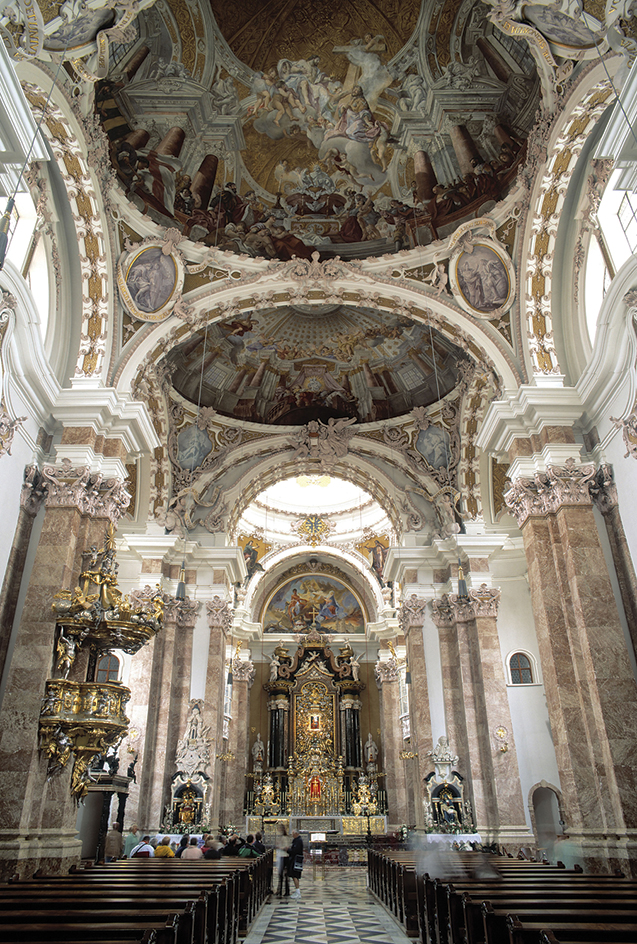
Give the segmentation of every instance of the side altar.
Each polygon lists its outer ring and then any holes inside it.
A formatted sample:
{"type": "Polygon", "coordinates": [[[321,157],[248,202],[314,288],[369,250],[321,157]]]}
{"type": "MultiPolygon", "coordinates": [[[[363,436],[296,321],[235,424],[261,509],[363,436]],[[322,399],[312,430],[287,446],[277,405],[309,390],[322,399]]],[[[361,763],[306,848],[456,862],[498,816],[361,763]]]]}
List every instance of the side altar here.
{"type": "Polygon", "coordinates": [[[283,821],[295,830],[356,835],[386,831],[385,795],[380,785],[383,775],[378,766],[379,750],[370,733],[363,745],[360,722],[361,694],[366,687],[359,677],[359,666],[349,643],[333,653],[326,637],[313,624],[293,655],[282,643],[276,648],[270,666],[270,678],[263,686],[268,695],[268,743],[266,748],[259,734],[252,748],[253,770],[249,773],[246,794],[247,828],[264,830],[268,823],[283,821]]]}

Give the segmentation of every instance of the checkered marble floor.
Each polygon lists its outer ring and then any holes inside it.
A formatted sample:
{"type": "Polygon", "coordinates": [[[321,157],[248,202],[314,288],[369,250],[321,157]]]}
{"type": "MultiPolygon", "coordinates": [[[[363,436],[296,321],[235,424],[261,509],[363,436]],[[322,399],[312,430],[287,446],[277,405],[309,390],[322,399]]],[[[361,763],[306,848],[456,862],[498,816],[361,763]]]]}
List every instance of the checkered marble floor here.
{"type": "Polygon", "coordinates": [[[406,944],[409,940],[400,927],[374,900],[366,887],[367,869],[335,867],[326,869],[324,875],[319,869],[313,878],[312,869],[306,869],[300,884],[302,896],[299,900],[273,897],[261,912],[245,939],[245,944],[406,944]]]}

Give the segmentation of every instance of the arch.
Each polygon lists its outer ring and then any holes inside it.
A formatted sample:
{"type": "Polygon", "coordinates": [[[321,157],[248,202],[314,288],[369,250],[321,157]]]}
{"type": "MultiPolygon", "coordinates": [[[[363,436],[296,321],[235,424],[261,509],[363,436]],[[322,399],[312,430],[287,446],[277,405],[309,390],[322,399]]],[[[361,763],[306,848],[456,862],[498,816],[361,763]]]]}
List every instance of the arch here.
{"type": "Polygon", "coordinates": [[[530,815],[532,828],[538,849],[547,851],[550,859],[556,838],[564,834],[565,817],[562,794],[559,788],[545,780],[541,780],[533,785],[529,790],[527,802],[530,815]]]}
{"type": "Polygon", "coordinates": [[[112,653],[108,653],[99,658],[96,668],[96,675],[95,680],[99,683],[118,682],[121,669],[121,663],[119,658],[112,653]]]}
{"type": "MultiPolygon", "coordinates": [[[[367,612],[368,623],[378,622],[384,603],[380,586],[367,563],[353,552],[325,545],[315,547],[294,545],[288,548],[270,553],[261,560],[265,571],[256,574],[250,582],[244,606],[252,613],[254,619],[258,619],[264,607],[267,598],[280,582],[293,560],[307,558],[323,559],[323,563],[332,564],[349,580],[361,599],[367,612]]],[[[317,573],[323,572],[317,568],[317,573]]]]}
{"type": "Polygon", "coordinates": [[[511,654],[507,660],[507,669],[508,683],[514,685],[525,685],[532,684],[537,681],[531,654],[518,649],[511,654]]]}
{"type": "MultiPolygon", "coordinates": [[[[76,376],[99,377],[104,373],[113,339],[113,331],[109,331],[116,308],[109,286],[109,272],[112,266],[111,235],[103,225],[106,214],[101,194],[102,183],[95,179],[90,165],[103,171],[104,181],[112,178],[107,166],[105,137],[96,132],[93,142],[86,142],[86,135],[72,114],[72,109],[62,90],[55,86],[40,128],[47,138],[65,186],[76,234],[81,283],[81,324],[78,341],[76,376]]],[[[41,114],[48,94],[42,87],[48,88],[51,79],[32,63],[19,63],[18,70],[24,93],[36,119],[41,114]]],[[[60,312],[56,312],[55,331],[59,330],[57,322],[60,312]]]]}
{"type": "Polygon", "coordinates": [[[604,112],[610,103],[613,92],[606,70],[615,71],[619,66],[621,57],[613,57],[608,64],[596,62],[583,72],[572,88],[552,127],[548,117],[544,119],[544,127],[539,129],[540,146],[546,146],[547,166],[545,173],[538,177],[529,200],[530,211],[527,218],[522,245],[531,246],[527,258],[521,259],[520,272],[526,271],[526,299],[520,306],[521,323],[526,323],[529,340],[525,350],[531,361],[533,375],[560,375],[560,366],[556,348],[553,326],[553,310],[555,301],[552,297],[553,267],[558,226],[569,184],[578,162],[579,155],[586,143],[591,127],[604,112]]]}

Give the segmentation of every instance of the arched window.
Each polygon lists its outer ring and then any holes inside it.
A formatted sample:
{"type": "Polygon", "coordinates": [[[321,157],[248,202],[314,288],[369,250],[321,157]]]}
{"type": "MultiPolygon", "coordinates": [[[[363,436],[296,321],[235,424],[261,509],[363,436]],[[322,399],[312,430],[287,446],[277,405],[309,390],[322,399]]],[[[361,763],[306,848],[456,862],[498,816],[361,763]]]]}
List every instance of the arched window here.
{"type": "Polygon", "coordinates": [[[509,663],[511,682],[513,684],[533,684],[533,676],[531,662],[528,656],[521,652],[516,652],[511,657],[509,663]]]}
{"type": "Polygon", "coordinates": [[[119,677],[120,661],[116,656],[110,654],[104,656],[99,660],[97,668],[96,679],[98,683],[110,682],[117,681],[119,677]]]}

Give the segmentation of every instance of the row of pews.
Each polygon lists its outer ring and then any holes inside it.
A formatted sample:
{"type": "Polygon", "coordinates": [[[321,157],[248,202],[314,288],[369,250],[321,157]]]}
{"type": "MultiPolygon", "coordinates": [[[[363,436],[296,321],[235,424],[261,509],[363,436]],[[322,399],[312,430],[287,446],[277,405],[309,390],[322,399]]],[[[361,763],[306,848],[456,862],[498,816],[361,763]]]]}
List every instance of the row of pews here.
{"type": "Polygon", "coordinates": [[[403,926],[409,937],[419,938],[422,944],[580,944],[637,944],[637,883],[621,875],[585,875],[579,867],[569,871],[565,867],[476,853],[449,852],[430,855],[416,852],[381,853],[370,850],[368,864],[370,890],[403,926]]]}
{"type": "Polygon", "coordinates": [[[68,942],[74,944],[107,944],[111,942],[140,941],[146,944],[237,944],[239,935],[244,936],[270,892],[272,855],[271,850],[257,859],[224,858],[220,860],[140,859],[125,860],[104,866],[71,871],[67,876],[36,876],[30,881],[15,881],[0,887],[0,942],[68,942]]]}

